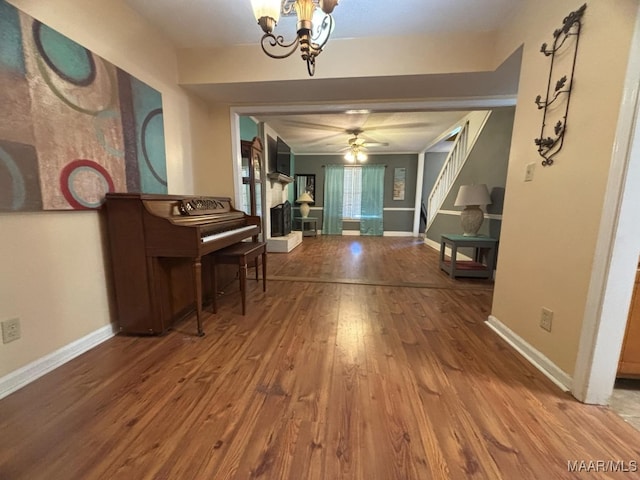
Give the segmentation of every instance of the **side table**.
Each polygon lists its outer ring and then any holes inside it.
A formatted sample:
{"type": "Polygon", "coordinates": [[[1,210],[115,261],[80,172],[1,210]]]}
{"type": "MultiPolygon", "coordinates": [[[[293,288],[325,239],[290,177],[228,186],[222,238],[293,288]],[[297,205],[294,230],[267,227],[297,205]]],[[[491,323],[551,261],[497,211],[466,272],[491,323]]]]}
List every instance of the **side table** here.
{"type": "Polygon", "coordinates": [[[440,259],[440,269],[450,274],[450,278],[463,277],[486,278],[491,280],[496,264],[496,253],[498,240],[494,238],[482,236],[467,236],[456,234],[445,234],[441,236],[440,259]],[[457,259],[457,252],[459,248],[466,248],[474,248],[474,255],[472,261],[462,261],[457,259]],[[445,251],[447,244],[451,249],[451,254],[450,258],[445,258],[445,251]],[[483,252],[486,252],[485,260],[483,263],[483,252]]]}
{"type": "Polygon", "coordinates": [[[310,236],[317,237],[317,217],[295,217],[295,221],[299,223],[299,227],[303,234],[303,236],[310,236]],[[305,228],[306,225],[310,225],[308,229],[305,228]]]}

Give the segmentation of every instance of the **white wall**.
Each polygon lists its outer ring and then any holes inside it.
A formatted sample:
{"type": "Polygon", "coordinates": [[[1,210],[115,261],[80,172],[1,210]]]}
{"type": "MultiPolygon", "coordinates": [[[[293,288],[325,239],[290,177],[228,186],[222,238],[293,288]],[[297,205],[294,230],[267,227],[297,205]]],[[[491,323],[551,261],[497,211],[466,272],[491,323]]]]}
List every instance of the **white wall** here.
{"type": "MultiPolygon", "coordinates": [[[[110,324],[112,320],[106,258],[107,246],[102,216],[95,212],[78,212],[0,213],[0,320],[16,317],[21,318],[22,338],[9,344],[0,344],[0,378],[85,336],[110,324]]],[[[203,119],[208,119],[207,108],[176,85],[177,74],[175,49],[160,33],[145,22],[121,0],[54,0],[43,2],[12,0],[11,4],[62,33],[161,92],[163,97],[168,178],[170,193],[191,193],[193,186],[192,160],[204,159],[205,132],[192,129],[192,122],[209,127],[203,119]]]]}

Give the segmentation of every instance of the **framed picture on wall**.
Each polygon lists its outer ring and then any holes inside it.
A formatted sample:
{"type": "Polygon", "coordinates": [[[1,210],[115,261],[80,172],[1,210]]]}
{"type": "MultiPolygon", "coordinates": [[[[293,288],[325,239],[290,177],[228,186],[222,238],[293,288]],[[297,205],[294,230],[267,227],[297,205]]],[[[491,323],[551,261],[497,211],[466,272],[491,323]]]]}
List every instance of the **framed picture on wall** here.
{"type": "Polygon", "coordinates": [[[314,202],[309,204],[314,204],[316,196],[316,186],[315,182],[316,176],[315,174],[295,174],[295,187],[294,194],[295,198],[299,198],[300,195],[306,191],[314,200],[314,202]]]}
{"type": "Polygon", "coordinates": [[[393,196],[393,200],[405,200],[405,190],[406,172],[406,168],[395,168],[394,171],[393,196]]]}

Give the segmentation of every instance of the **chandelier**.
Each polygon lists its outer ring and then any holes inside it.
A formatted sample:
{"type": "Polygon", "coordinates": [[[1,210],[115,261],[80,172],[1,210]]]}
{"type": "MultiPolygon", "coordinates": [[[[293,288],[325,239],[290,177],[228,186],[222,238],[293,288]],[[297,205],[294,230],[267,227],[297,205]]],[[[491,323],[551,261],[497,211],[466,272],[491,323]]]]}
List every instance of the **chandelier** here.
{"type": "Polygon", "coordinates": [[[262,50],[270,57],[278,59],[286,58],[293,54],[299,47],[302,58],[306,62],[309,75],[313,76],[315,72],[315,60],[327,42],[334,27],[334,22],[331,14],[339,0],[251,0],[255,16],[264,33],[261,42],[262,50]],[[283,35],[273,35],[273,30],[279,19],[281,10],[284,15],[290,15],[294,9],[297,17],[297,37],[289,43],[285,43],[283,35]],[[279,53],[278,47],[285,49],[284,53],[279,53]]]}

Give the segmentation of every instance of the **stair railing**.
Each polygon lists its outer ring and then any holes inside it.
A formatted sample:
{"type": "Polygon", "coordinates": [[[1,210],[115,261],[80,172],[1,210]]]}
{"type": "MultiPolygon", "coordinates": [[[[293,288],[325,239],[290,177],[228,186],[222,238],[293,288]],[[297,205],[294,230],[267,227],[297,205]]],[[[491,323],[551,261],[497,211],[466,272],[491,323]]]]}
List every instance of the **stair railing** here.
{"type": "Polygon", "coordinates": [[[469,126],[468,120],[462,127],[449,154],[429,196],[427,210],[427,219],[425,232],[428,230],[445,200],[466,160],[469,152],[468,148],[469,126]]]}

